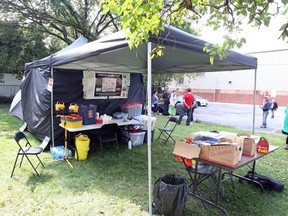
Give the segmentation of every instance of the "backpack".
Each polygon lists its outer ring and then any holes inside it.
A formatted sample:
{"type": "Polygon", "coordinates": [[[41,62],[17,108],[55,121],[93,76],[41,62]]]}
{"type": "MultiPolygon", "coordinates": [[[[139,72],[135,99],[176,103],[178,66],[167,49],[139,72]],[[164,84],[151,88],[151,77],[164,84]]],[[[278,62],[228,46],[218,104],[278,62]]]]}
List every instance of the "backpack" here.
{"type": "MultiPolygon", "coordinates": [[[[254,174],[254,180],[255,180],[261,184],[265,190],[275,191],[277,192],[281,192],[284,188],[284,184],[278,181],[272,179],[268,177],[258,174],[255,171],[254,174]]],[[[251,179],[252,179],[252,171],[248,171],[246,175],[244,177],[251,179]]],[[[258,186],[259,188],[259,184],[252,182],[251,182],[254,186],[258,186]]]]}

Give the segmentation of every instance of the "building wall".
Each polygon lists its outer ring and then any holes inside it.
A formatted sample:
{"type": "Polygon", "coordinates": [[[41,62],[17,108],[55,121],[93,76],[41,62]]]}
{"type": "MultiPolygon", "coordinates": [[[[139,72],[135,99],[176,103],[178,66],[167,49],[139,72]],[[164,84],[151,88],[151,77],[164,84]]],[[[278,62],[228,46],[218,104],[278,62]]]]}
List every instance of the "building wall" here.
{"type": "Polygon", "coordinates": [[[264,96],[269,95],[277,100],[280,106],[286,106],[288,102],[288,49],[283,50],[278,50],[253,53],[249,54],[258,58],[258,67],[255,74],[255,70],[230,71],[202,73],[193,80],[185,79],[182,84],[171,83],[172,86],[177,86],[183,89],[191,87],[194,93],[205,98],[210,101],[215,102],[244,103],[242,104],[253,104],[254,100],[254,95],[253,97],[255,79],[256,77],[256,103],[261,105],[264,96]]]}
{"type": "Polygon", "coordinates": [[[14,75],[10,74],[4,73],[4,75],[3,79],[0,80],[0,96],[9,97],[14,97],[14,96],[18,91],[20,88],[21,80],[18,80],[14,75]]]}

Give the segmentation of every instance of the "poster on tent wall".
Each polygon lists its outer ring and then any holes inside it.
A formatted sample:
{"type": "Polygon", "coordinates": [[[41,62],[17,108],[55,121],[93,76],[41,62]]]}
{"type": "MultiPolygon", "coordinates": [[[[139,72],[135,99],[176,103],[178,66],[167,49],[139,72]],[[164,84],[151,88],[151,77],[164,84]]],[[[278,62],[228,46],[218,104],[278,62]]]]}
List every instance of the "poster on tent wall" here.
{"type": "Polygon", "coordinates": [[[83,71],[83,78],[82,82],[83,86],[83,97],[86,99],[107,99],[127,98],[128,96],[128,92],[130,84],[130,74],[128,73],[104,73],[92,71],[83,71]]]}

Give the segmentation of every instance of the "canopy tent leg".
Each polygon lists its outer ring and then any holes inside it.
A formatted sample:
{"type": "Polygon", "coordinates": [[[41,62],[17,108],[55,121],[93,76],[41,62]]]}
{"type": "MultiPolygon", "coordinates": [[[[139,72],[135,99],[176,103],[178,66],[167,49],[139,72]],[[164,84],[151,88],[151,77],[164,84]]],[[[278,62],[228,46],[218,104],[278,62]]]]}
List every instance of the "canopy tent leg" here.
{"type": "Polygon", "coordinates": [[[149,197],[149,215],[152,216],[152,179],[151,160],[151,91],[152,83],[151,85],[152,75],[152,69],[151,50],[151,46],[152,48],[151,42],[148,42],[147,45],[147,89],[148,107],[147,106],[148,114],[148,121],[147,134],[147,138],[148,158],[148,177],[149,197]]]}
{"type": "Polygon", "coordinates": [[[252,133],[254,136],[255,130],[255,121],[256,105],[256,89],[257,73],[257,69],[255,69],[254,76],[254,88],[253,97],[254,95],[253,100],[254,100],[253,103],[253,120],[252,133]]]}
{"type": "Polygon", "coordinates": [[[53,67],[51,67],[51,77],[53,81],[53,83],[51,91],[51,99],[50,103],[51,111],[50,116],[51,114],[51,133],[52,143],[52,147],[56,146],[55,145],[54,140],[54,124],[53,113],[54,115],[53,110],[54,110],[53,101],[54,97],[53,99],[54,84],[54,80],[53,67]]]}

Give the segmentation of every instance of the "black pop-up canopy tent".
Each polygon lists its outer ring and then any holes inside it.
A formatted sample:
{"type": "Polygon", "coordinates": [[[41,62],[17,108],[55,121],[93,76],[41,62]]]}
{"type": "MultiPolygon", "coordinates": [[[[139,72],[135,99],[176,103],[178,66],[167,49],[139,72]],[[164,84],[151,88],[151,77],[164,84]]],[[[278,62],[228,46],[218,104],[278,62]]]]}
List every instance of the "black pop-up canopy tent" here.
{"type": "MultiPolygon", "coordinates": [[[[25,79],[22,83],[21,88],[21,101],[23,112],[23,119],[27,124],[30,131],[41,139],[54,133],[57,128],[58,122],[56,121],[55,129],[51,132],[51,127],[53,112],[51,108],[58,101],[70,102],[73,101],[83,102],[83,85],[82,87],[83,70],[104,72],[147,73],[149,67],[147,64],[149,56],[148,53],[147,43],[142,43],[136,48],[130,49],[124,33],[121,31],[87,44],[84,38],[80,38],[71,45],[57,53],[42,59],[29,63],[25,65],[25,79]],[[54,82],[52,94],[47,90],[48,78],[53,78],[54,82]]],[[[170,26],[157,36],[152,35],[148,38],[153,48],[159,44],[165,45],[164,56],[153,59],[150,67],[153,73],[202,72],[253,69],[257,68],[257,59],[253,57],[230,51],[230,55],[226,58],[221,60],[216,56],[213,64],[210,64],[210,57],[207,53],[203,52],[203,48],[206,42],[192,35],[170,26]]],[[[133,84],[138,83],[142,84],[142,79],[135,74],[130,87],[134,90],[129,92],[129,97],[127,101],[120,100],[120,103],[137,101],[142,100],[143,94],[142,89],[134,89],[133,84]]],[[[113,100],[115,103],[109,102],[111,108],[118,105],[119,100],[113,100]]],[[[93,104],[95,101],[88,100],[93,104]]]]}
{"type": "MultiPolygon", "coordinates": [[[[210,64],[210,55],[202,50],[206,42],[192,35],[170,26],[165,26],[165,29],[158,35],[150,35],[148,42],[140,44],[137,48],[130,49],[124,33],[121,31],[87,44],[77,47],[42,60],[25,65],[25,74],[26,78],[22,85],[22,104],[24,120],[31,129],[35,130],[40,126],[39,117],[43,112],[47,123],[47,129],[53,120],[53,106],[57,100],[62,99],[64,96],[78,94],[82,89],[81,88],[75,89],[76,84],[82,80],[82,71],[119,72],[133,73],[138,72],[147,74],[147,83],[148,107],[151,107],[151,73],[176,73],[229,71],[238,70],[255,69],[255,87],[256,85],[256,78],[257,58],[231,51],[229,51],[230,55],[224,59],[215,56],[213,64],[210,64]],[[159,44],[165,47],[164,56],[152,59],[150,57],[151,50],[159,44]],[[54,82],[53,91],[46,95],[48,78],[53,78],[54,82]],[[69,83],[70,89],[60,87],[65,83],[69,83]],[[41,83],[38,85],[34,83],[41,83]],[[46,83],[44,87],[43,83],[46,83]]],[[[151,133],[149,129],[150,125],[148,123],[148,171],[150,175],[151,169],[151,133]]],[[[130,83],[142,83],[142,80],[138,77],[130,83]]],[[[131,101],[139,97],[141,90],[137,89],[138,94],[131,101]]],[[[148,119],[150,122],[151,114],[150,109],[148,109],[148,119]]],[[[53,138],[54,129],[52,129],[51,133],[53,138]]],[[[151,195],[151,188],[149,188],[149,195],[151,195]]],[[[149,203],[151,203],[151,197],[149,197],[149,203]]],[[[152,182],[148,182],[150,187],[152,182]]]]}

